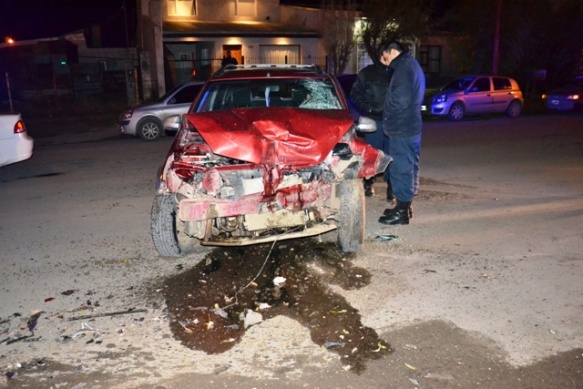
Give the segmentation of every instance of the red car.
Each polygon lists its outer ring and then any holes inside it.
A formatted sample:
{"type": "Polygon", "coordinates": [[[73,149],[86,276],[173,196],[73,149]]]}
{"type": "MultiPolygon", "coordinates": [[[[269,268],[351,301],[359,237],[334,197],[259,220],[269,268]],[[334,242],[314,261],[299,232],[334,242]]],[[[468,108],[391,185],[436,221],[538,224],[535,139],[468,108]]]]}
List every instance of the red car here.
{"type": "Polygon", "coordinates": [[[151,215],[151,228],[154,245],[160,254],[166,256],[181,256],[193,251],[198,244],[220,246],[239,246],[318,235],[337,229],[339,246],[346,252],[359,252],[364,241],[364,199],[362,178],[382,173],[393,159],[366,144],[354,133],[374,130],[365,117],[357,124],[351,117],[345,96],[334,78],[312,65],[229,65],[215,74],[208,80],[187,114],[182,115],[178,132],[161,168],[151,215]]]}

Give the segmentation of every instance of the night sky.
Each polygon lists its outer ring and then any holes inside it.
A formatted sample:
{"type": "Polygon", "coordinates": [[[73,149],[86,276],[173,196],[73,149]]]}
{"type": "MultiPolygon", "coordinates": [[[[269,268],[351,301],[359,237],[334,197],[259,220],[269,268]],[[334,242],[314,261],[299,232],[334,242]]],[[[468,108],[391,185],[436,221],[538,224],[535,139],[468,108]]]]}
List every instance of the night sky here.
{"type": "Polygon", "coordinates": [[[3,41],[8,35],[16,40],[25,40],[58,36],[73,31],[89,27],[93,23],[106,23],[120,17],[123,13],[122,8],[124,0],[0,0],[0,37],[3,41]]]}

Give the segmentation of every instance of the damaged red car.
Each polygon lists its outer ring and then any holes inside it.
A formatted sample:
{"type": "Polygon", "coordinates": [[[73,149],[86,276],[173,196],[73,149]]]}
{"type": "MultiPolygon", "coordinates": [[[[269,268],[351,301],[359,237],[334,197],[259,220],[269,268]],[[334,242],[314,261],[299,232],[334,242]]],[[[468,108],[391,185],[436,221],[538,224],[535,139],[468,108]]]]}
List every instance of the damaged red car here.
{"type": "Polygon", "coordinates": [[[165,126],[171,129],[175,122],[179,129],[159,173],[156,193],[151,212],[151,233],[156,250],[163,256],[182,256],[194,251],[198,245],[225,246],[239,246],[320,235],[336,230],[338,245],[346,252],[359,252],[364,242],[365,206],[362,179],[382,173],[392,161],[390,157],[364,143],[355,132],[374,131],[374,122],[363,118],[356,124],[351,117],[345,96],[334,78],[312,65],[229,65],[212,76],[206,83],[187,114],[166,120],[165,126]]]}

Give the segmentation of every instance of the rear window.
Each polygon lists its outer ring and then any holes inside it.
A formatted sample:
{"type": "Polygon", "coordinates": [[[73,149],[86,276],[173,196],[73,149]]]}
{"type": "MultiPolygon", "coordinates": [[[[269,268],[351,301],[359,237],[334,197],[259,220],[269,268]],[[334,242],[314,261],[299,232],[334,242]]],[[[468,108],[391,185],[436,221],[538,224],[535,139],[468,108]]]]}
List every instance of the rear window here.
{"type": "Polygon", "coordinates": [[[511,90],[512,88],[511,82],[509,79],[505,78],[497,77],[493,77],[494,90],[511,90]]]}
{"type": "Polygon", "coordinates": [[[343,109],[342,105],[333,84],[329,79],[319,78],[267,78],[264,79],[226,80],[209,83],[207,88],[203,93],[197,105],[194,109],[195,112],[204,112],[238,108],[289,107],[311,109],[343,109]]]}

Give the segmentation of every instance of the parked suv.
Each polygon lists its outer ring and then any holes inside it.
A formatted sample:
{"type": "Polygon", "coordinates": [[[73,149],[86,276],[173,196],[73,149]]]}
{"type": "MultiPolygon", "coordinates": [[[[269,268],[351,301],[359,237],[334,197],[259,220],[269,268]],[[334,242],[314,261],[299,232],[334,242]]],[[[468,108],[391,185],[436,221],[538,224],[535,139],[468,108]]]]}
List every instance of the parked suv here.
{"type": "Polygon", "coordinates": [[[355,131],[371,132],[374,121],[362,117],[357,124],[351,117],[345,97],[336,79],[312,65],[228,65],[209,79],[188,112],[181,117],[179,130],[159,171],[159,179],[151,213],[151,231],[154,245],[160,254],[166,256],[181,256],[193,251],[198,244],[220,246],[239,246],[318,235],[337,230],[337,241],[343,250],[349,252],[359,251],[363,243],[365,218],[362,179],[384,172],[391,160],[389,156],[369,146],[356,136],[355,131]]]}
{"type": "Polygon", "coordinates": [[[189,82],[175,88],[164,95],[157,102],[142,105],[128,110],[123,113],[119,119],[119,123],[122,133],[137,136],[147,141],[152,141],[158,139],[163,133],[163,124],[166,119],[171,116],[182,114],[187,112],[194,99],[202,87],[203,82],[189,82]]]}
{"type": "Polygon", "coordinates": [[[522,93],[516,81],[508,77],[481,75],[474,75],[457,78],[443,87],[436,93],[428,96],[426,108],[431,115],[444,116],[453,121],[459,121],[468,113],[504,113],[513,119],[521,114],[524,102],[522,93]]]}

